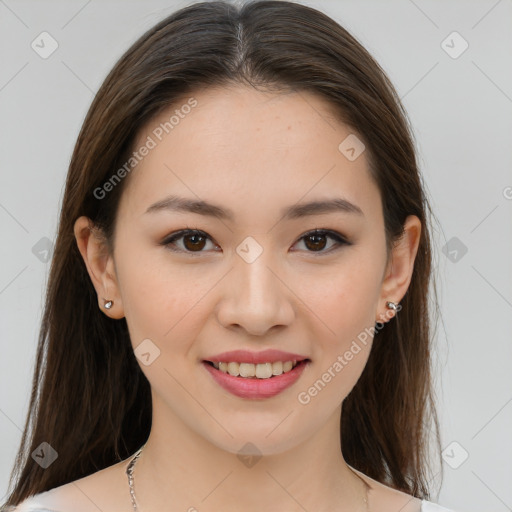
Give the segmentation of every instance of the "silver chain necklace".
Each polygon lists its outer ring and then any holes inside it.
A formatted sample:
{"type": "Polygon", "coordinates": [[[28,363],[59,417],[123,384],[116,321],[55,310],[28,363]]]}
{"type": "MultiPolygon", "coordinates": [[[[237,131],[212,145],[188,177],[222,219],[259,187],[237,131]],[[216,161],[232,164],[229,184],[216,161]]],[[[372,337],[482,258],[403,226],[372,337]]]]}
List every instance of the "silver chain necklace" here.
{"type": "MultiPolygon", "coordinates": [[[[134,477],[133,475],[135,464],[137,460],[141,454],[145,444],[136,452],[136,453],[132,459],[127,467],[126,472],[128,479],[129,486],[132,504],[134,512],[136,512],[139,510],[137,504],[134,488],[134,477]]],[[[363,498],[366,508],[366,512],[370,512],[369,510],[368,497],[368,484],[364,481],[355,472],[354,474],[360,479],[361,479],[365,487],[365,497],[363,498]]]]}
{"type": "Polygon", "coordinates": [[[133,485],[134,481],[133,473],[135,465],[137,460],[141,454],[145,444],[136,452],[133,458],[130,462],[126,470],[126,474],[127,474],[133,510],[137,512],[138,509],[133,485]]]}

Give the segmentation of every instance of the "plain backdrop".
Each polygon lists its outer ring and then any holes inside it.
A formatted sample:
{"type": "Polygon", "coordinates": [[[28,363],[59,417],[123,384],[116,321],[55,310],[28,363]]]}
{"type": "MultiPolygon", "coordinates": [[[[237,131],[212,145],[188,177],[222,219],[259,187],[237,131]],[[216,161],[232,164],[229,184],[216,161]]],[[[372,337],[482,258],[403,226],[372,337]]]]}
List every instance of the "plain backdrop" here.
{"type": "MultiPolygon", "coordinates": [[[[311,0],[305,3],[326,12],[354,34],[380,62],[399,92],[413,124],[421,166],[428,194],[441,227],[434,232],[439,292],[442,315],[435,342],[437,363],[436,383],[444,458],[444,482],[436,502],[463,512],[512,511],[512,339],[512,151],[512,4],[511,0],[451,1],[398,0],[386,1],[311,0]]],[[[4,496],[27,410],[42,303],[67,168],[78,132],[94,95],[113,64],[136,38],[165,16],[192,2],[160,1],[28,1],[0,0],[0,216],[1,240],[0,295],[1,318],[0,397],[0,494],[4,496]],[[33,47],[44,36],[46,52],[59,45],[46,59],[33,47]]]]}

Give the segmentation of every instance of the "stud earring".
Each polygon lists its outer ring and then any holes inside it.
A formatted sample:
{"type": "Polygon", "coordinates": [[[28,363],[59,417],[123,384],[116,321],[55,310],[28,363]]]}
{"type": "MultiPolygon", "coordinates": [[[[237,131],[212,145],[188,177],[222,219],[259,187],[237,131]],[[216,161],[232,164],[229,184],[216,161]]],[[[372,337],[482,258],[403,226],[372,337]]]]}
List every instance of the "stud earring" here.
{"type": "MultiPolygon", "coordinates": [[[[395,303],[391,301],[386,302],[387,309],[393,310],[393,314],[390,316],[394,316],[398,310],[398,304],[395,303]]],[[[381,328],[385,325],[384,324],[389,322],[389,318],[388,320],[384,322],[380,321],[382,322],[377,321],[376,325],[375,323],[376,329],[380,323],[381,325],[380,329],[381,328]]],[[[387,314],[384,314],[384,316],[387,316],[387,314]]]]}
{"type": "Polygon", "coordinates": [[[109,301],[105,301],[104,305],[105,309],[111,309],[112,305],[113,307],[113,301],[111,300],[107,300],[109,301]]]}

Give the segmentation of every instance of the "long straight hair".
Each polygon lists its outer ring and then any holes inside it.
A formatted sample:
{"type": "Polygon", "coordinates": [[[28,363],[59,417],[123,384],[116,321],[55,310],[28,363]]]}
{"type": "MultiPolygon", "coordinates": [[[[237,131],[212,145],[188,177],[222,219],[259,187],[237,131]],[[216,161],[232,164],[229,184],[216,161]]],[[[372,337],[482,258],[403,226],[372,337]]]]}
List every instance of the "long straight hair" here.
{"type": "Polygon", "coordinates": [[[126,178],[101,200],[95,193],[128,159],[142,126],[185,95],[207,87],[240,84],[264,90],[308,92],[327,100],[338,120],[349,126],[364,141],[371,174],[381,194],[388,254],[402,234],[406,216],[415,214],[423,224],[411,282],[397,316],[378,331],[364,372],[344,402],[340,433],[345,462],[381,483],[423,499],[430,499],[429,476],[432,438],[438,455],[440,443],[432,377],[432,321],[428,293],[433,280],[429,216],[431,212],[418,169],[412,129],[397,93],[380,66],[353,36],[328,16],[311,7],[288,1],[263,0],[237,5],[223,1],[196,2],[171,14],[139,38],[119,59],[96,94],[79,133],[68,170],[40,330],[30,403],[21,442],[11,475],[7,505],[16,505],[30,496],[69,483],[126,459],[149,438],[152,411],[150,386],[138,364],[131,345],[125,318],[114,321],[97,307],[97,296],[74,238],[74,221],[84,214],[101,230],[112,248],[116,214],[126,178]],[[44,470],[30,455],[45,441],[59,453],[56,461],[44,470]]]}

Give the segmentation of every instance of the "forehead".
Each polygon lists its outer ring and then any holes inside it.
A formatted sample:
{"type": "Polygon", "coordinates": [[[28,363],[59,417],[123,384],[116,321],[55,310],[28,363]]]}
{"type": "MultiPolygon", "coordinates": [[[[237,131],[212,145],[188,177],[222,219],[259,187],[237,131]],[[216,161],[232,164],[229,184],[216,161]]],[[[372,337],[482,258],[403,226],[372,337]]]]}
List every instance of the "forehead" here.
{"type": "Polygon", "coordinates": [[[380,202],[378,191],[370,176],[364,151],[355,159],[349,159],[343,152],[344,142],[356,136],[351,129],[336,118],[331,105],[319,96],[304,92],[289,92],[285,93],[263,92],[244,86],[202,89],[182,98],[150,121],[141,129],[134,146],[135,150],[147,144],[152,147],[130,174],[124,196],[128,196],[131,208],[141,214],[150,202],[161,199],[168,193],[210,200],[215,203],[233,204],[233,209],[272,203],[288,203],[340,195],[352,202],[370,207],[376,200],[380,202]]]}

